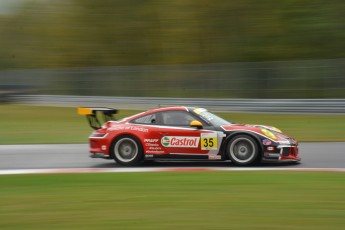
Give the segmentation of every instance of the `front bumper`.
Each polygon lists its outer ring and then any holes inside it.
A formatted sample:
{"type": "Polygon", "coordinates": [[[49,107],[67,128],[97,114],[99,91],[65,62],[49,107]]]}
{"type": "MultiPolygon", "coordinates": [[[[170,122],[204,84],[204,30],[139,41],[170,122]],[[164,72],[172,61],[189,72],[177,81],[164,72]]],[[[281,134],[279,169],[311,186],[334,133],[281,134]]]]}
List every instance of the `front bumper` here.
{"type": "Polygon", "coordinates": [[[263,160],[266,161],[286,162],[296,162],[300,161],[298,145],[294,145],[282,144],[281,145],[275,146],[268,146],[264,148],[263,160]]]}

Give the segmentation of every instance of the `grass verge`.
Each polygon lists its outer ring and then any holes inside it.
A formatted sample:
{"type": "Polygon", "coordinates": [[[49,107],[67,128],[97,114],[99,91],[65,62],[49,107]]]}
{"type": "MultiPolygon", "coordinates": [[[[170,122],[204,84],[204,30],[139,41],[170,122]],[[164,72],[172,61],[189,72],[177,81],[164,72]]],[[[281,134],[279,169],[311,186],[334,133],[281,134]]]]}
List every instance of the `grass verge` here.
{"type": "Polygon", "coordinates": [[[51,229],[200,229],[261,229],[265,230],[288,229],[318,230],[331,229],[342,229],[345,225],[345,173],[291,172],[163,172],[161,173],[109,173],[87,174],[31,175],[16,175],[0,176],[0,229],[51,229]]]}
{"type": "MultiPolygon", "coordinates": [[[[38,106],[8,105],[0,105],[0,125],[1,129],[0,136],[0,144],[24,144],[47,143],[87,143],[87,138],[91,131],[85,118],[77,115],[76,108],[50,107],[38,106]]],[[[345,141],[345,115],[297,115],[275,114],[257,114],[219,113],[219,115],[227,119],[241,123],[270,125],[278,127],[285,133],[296,138],[300,141],[345,141]]],[[[135,114],[140,111],[120,111],[119,118],[135,114]]]]}

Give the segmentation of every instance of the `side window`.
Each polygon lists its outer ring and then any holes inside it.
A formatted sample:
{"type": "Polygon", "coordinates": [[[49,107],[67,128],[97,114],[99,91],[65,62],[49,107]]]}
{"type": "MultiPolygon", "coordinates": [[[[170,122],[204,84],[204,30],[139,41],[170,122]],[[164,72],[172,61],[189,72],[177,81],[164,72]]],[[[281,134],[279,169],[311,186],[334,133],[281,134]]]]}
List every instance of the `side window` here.
{"type": "Polygon", "coordinates": [[[162,123],[163,125],[176,126],[189,126],[189,125],[191,121],[196,120],[193,116],[188,113],[184,111],[167,111],[161,113],[162,119],[162,123]]]}
{"type": "Polygon", "coordinates": [[[133,121],[132,121],[133,123],[142,124],[156,124],[157,120],[155,112],[154,114],[147,115],[136,119],[133,121]]]}

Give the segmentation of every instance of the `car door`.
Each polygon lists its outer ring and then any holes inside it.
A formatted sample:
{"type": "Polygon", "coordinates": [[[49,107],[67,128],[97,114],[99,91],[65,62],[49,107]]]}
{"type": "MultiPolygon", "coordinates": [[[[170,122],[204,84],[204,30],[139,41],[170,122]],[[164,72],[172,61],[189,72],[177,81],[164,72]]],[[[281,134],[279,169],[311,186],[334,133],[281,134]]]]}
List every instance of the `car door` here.
{"type": "Polygon", "coordinates": [[[169,154],[162,148],[161,141],[161,136],[162,130],[160,124],[161,123],[159,120],[160,116],[158,116],[156,112],[151,114],[147,114],[130,121],[131,124],[134,124],[144,128],[148,130],[141,138],[143,149],[145,154],[150,155],[154,155],[169,154]]]}
{"type": "Polygon", "coordinates": [[[161,124],[159,132],[160,135],[162,148],[169,154],[176,154],[191,155],[200,154],[204,155],[211,154],[217,154],[219,151],[220,143],[218,143],[218,132],[210,129],[201,129],[190,127],[190,122],[197,119],[200,123],[204,122],[197,118],[186,111],[173,110],[171,111],[160,112],[160,118],[161,124]]]}

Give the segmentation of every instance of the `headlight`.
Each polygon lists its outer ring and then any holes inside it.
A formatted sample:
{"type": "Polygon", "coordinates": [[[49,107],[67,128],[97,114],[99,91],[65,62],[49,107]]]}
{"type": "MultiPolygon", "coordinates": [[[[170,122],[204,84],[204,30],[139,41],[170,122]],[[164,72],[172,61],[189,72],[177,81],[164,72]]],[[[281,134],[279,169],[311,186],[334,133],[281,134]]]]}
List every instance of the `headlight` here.
{"type": "Polygon", "coordinates": [[[272,139],[277,140],[278,139],[277,136],[268,130],[263,128],[261,128],[261,132],[266,136],[272,139]]]}

